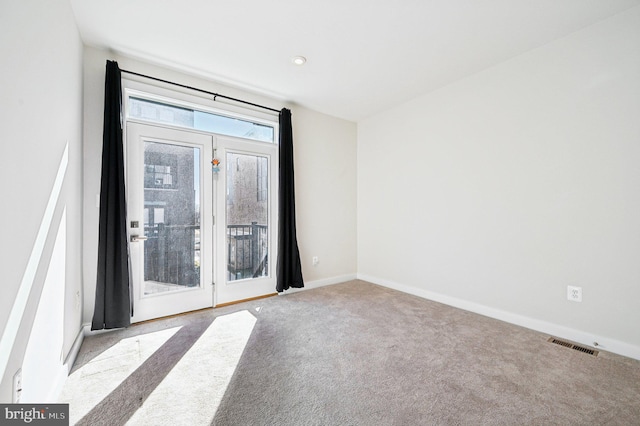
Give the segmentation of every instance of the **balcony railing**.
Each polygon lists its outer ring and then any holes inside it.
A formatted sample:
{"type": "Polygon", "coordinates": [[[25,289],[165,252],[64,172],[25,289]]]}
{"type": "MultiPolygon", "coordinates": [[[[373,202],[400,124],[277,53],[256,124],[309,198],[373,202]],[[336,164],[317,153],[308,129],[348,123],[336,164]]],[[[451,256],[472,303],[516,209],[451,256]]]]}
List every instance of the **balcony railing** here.
{"type": "Polygon", "coordinates": [[[194,287],[200,285],[200,225],[165,225],[161,223],[150,227],[145,227],[145,236],[148,238],[144,246],[144,269],[145,281],[154,281],[162,283],[179,285],[185,287],[194,287]]]}
{"type": "Polygon", "coordinates": [[[227,225],[227,268],[229,280],[234,280],[264,276],[268,274],[268,240],[267,225],[260,225],[253,221],[251,225],[227,225]]]}
{"type": "MultiPolygon", "coordinates": [[[[158,224],[144,227],[146,239],[144,246],[144,281],[152,281],[160,283],[172,284],[184,287],[194,287],[200,284],[200,225],[170,225],[158,224]]],[[[268,275],[268,238],[267,225],[260,225],[255,222],[249,225],[228,225],[227,230],[227,274],[230,281],[264,276],[268,275]]]]}

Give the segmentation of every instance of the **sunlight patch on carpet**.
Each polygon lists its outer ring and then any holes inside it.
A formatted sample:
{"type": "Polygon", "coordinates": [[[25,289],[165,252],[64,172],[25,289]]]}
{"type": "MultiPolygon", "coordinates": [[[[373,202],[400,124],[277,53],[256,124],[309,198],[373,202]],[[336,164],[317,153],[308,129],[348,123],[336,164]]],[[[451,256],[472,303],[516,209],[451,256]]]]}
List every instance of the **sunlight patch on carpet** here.
{"type": "Polygon", "coordinates": [[[59,402],[70,404],[70,425],[81,419],[91,410],[114,390],[149,358],[155,352],[183,327],[173,328],[135,336],[123,339],[72,373],[67,379],[59,402]]]}
{"type": "Polygon", "coordinates": [[[175,366],[128,421],[126,425],[141,425],[210,424],[224,395],[255,325],[257,319],[247,310],[217,317],[192,347],[175,366]]]}

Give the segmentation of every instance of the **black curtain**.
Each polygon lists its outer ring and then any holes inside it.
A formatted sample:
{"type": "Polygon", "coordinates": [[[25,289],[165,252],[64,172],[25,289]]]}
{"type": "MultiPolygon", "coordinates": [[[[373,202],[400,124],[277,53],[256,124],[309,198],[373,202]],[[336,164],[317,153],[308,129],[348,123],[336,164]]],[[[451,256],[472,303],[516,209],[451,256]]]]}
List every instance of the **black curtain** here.
{"type": "Polygon", "coordinates": [[[283,107],[280,113],[279,119],[279,226],[277,272],[277,282],[276,289],[278,293],[291,288],[304,288],[300,258],[296,234],[293,152],[293,143],[291,119],[291,111],[283,107]]]}
{"type": "Polygon", "coordinates": [[[106,329],[126,327],[130,325],[131,309],[130,282],[126,220],[123,144],[121,113],[122,109],[121,72],[116,61],[107,61],[106,67],[102,163],[99,223],[99,243],[96,294],[92,330],[106,329]]]}

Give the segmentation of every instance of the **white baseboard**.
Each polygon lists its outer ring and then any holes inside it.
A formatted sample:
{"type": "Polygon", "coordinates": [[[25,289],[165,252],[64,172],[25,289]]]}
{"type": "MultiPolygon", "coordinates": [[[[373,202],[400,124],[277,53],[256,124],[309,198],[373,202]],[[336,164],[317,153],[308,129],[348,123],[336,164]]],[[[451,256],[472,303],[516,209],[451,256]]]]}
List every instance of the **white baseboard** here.
{"type": "Polygon", "coordinates": [[[498,309],[492,307],[426,290],[363,274],[357,274],[358,279],[417,296],[423,298],[482,315],[520,326],[585,345],[593,347],[594,342],[598,342],[597,349],[615,353],[627,357],[640,360],[640,347],[628,343],[564,326],[498,309]]]}
{"type": "Polygon", "coordinates": [[[67,378],[72,369],[84,339],[84,326],[81,326],[72,346],[67,355],[63,363],[58,370],[53,388],[48,398],[49,401],[57,401],[61,393],[67,378]]]}
{"type": "Polygon", "coordinates": [[[291,288],[279,294],[290,294],[311,289],[325,286],[330,285],[337,284],[357,279],[357,274],[348,274],[324,279],[307,282],[304,283],[304,288],[291,288]]]}
{"type": "Polygon", "coordinates": [[[84,323],[81,327],[67,356],[64,363],[70,373],[72,368],[75,363],[77,356],[79,352],[85,336],[85,326],[84,323]]]}

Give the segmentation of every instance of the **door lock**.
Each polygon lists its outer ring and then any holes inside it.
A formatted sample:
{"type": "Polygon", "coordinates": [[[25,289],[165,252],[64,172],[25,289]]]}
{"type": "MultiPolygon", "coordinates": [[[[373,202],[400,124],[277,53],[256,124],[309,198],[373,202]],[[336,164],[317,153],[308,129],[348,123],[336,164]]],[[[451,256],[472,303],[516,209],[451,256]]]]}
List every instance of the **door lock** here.
{"type": "Polygon", "coordinates": [[[131,235],[130,240],[130,242],[135,242],[144,241],[148,239],[148,237],[144,236],[135,235],[131,235]]]}

